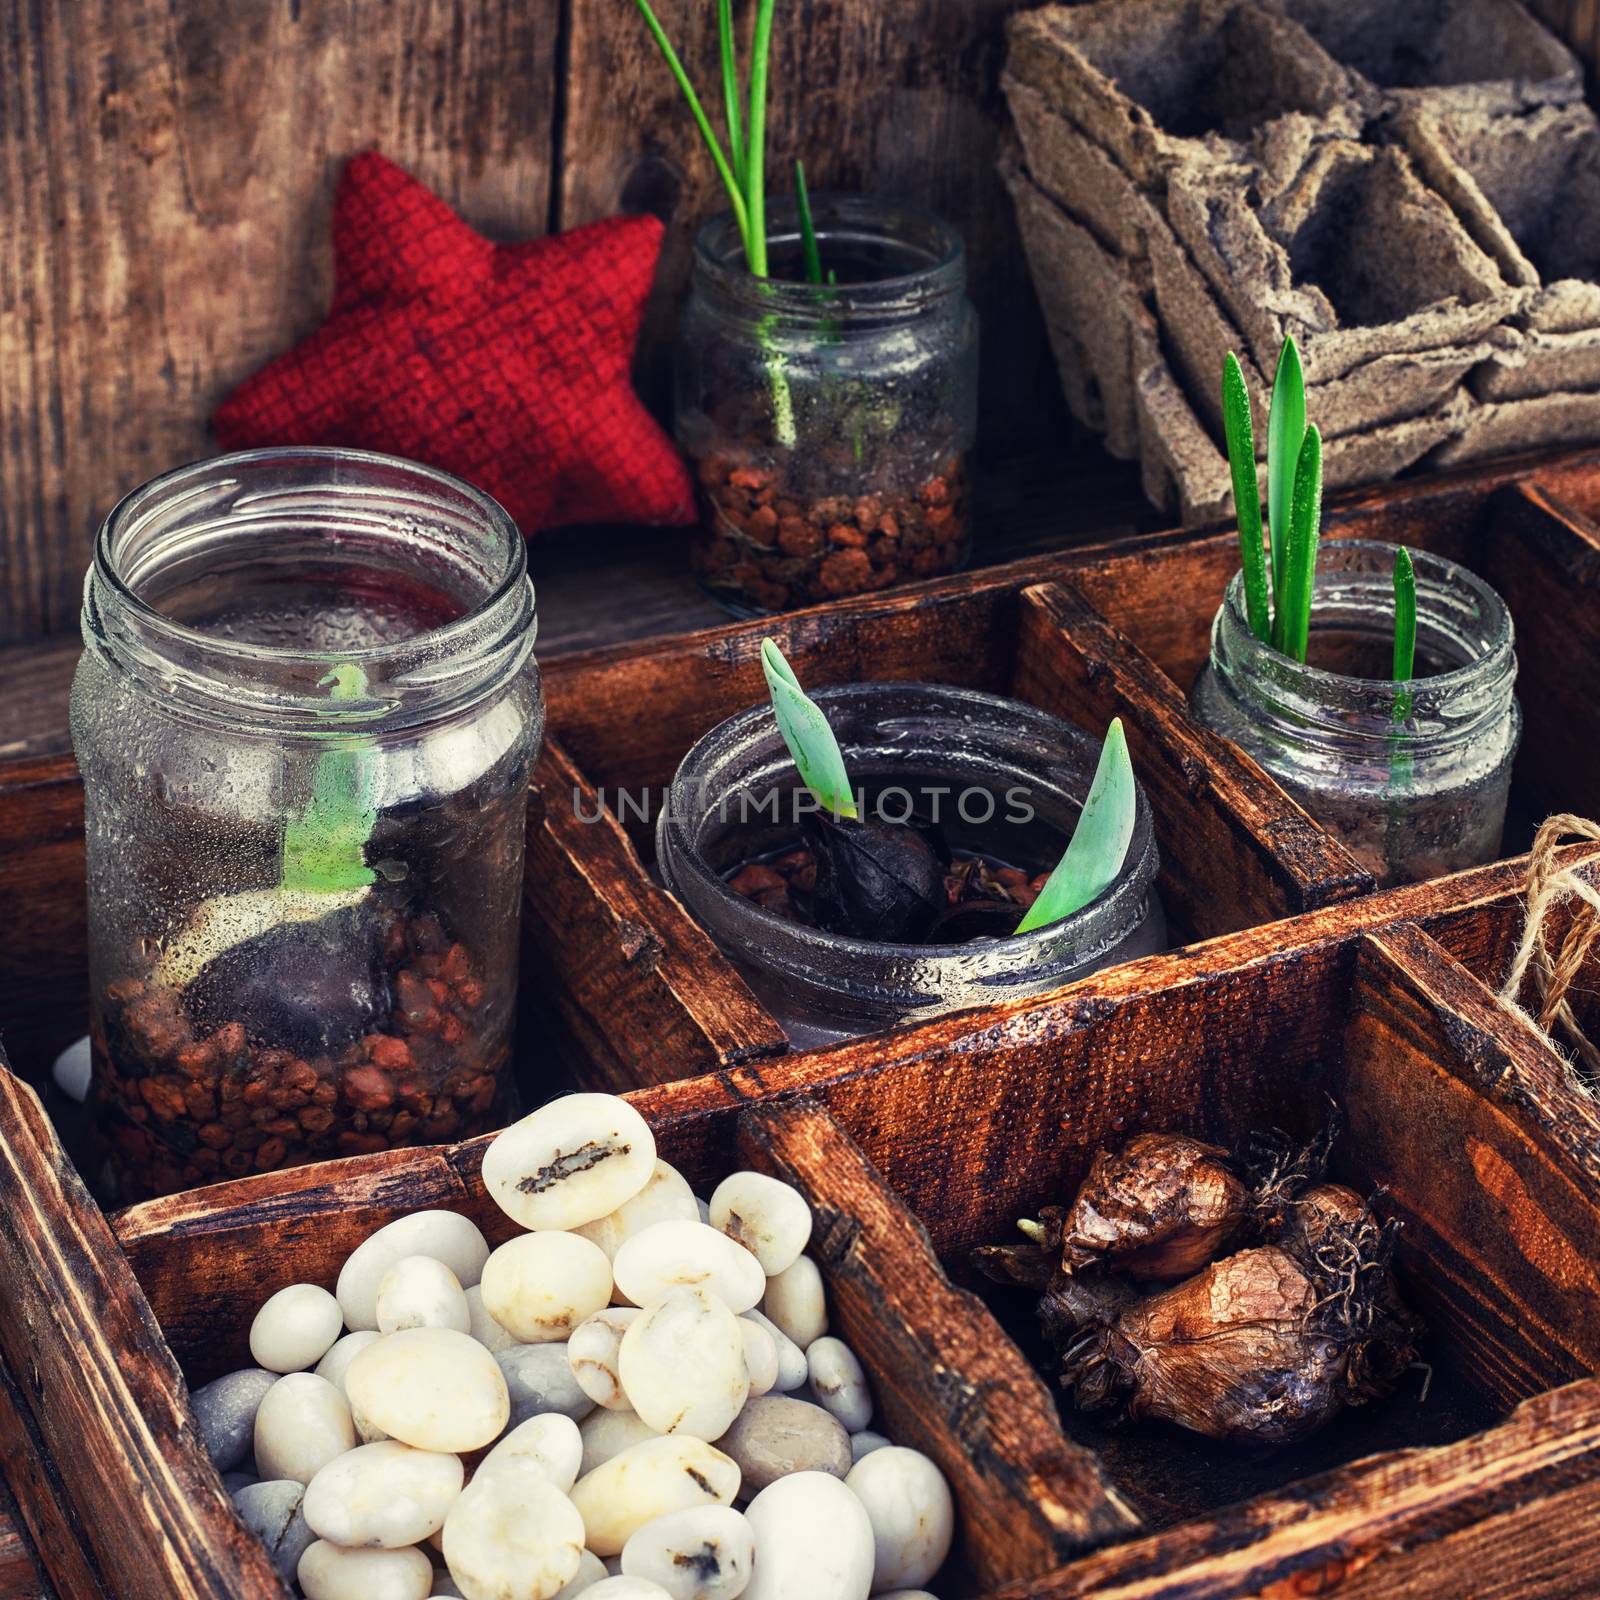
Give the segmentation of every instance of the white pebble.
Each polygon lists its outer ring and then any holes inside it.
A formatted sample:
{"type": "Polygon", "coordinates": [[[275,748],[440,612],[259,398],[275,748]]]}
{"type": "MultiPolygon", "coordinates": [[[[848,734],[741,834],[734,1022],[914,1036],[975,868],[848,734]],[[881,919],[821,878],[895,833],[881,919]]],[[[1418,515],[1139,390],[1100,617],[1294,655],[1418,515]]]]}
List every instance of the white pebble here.
{"type": "Polygon", "coordinates": [[[767,1280],[760,1308],[773,1323],[803,1350],[828,1331],[825,1293],[820,1271],[810,1256],[803,1255],[784,1271],[767,1280]]]}
{"type": "Polygon", "coordinates": [[[416,1544],[442,1527],[447,1513],[464,1486],[462,1461],[453,1454],[418,1450],[399,1442],[389,1441],[360,1446],[324,1466],[306,1488],[304,1506],[306,1521],[317,1536],[341,1546],[368,1546],[396,1549],[416,1544]]]}
{"type": "Polygon", "coordinates": [[[740,1322],[725,1304],[702,1288],[677,1287],[653,1301],[626,1329],[619,1348],[618,1366],[622,1387],[636,1414],[662,1434],[686,1434],[713,1441],[729,1428],[750,1394],[740,1322]]]}
{"type": "Polygon", "coordinates": [[[312,1283],[291,1284],[271,1295],[259,1308],[250,1327],[249,1342],[252,1355],[260,1367],[280,1374],[301,1371],[315,1366],[339,1338],[343,1318],[337,1300],[326,1290],[312,1283]]]}
{"type": "Polygon", "coordinates": [[[630,1238],[618,1251],[613,1265],[617,1288],[635,1305],[645,1305],[676,1286],[696,1286],[707,1290],[737,1315],[756,1306],[767,1286],[767,1279],[754,1255],[706,1223],[675,1220],[657,1223],[630,1238]]]}
{"type": "Polygon", "coordinates": [[[653,1429],[632,1411],[610,1411],[602,1409],[585,1418],[579,1425],[583,1448],[580,1476],[585,1475],[623,1451],[647,1440],[661,1437],[657,1430],[653,1429]]]}
{"type": "Polygon", "coordinates": [[[598,1245],[610,1259],[628,1238],[657,1222],[669,1220],[701,1220],[699,1207],[690,1185],[676,1169],[658,1158],[650,1179],[638,1193],[607,1215],[574,1230],[598,1245]]]}
{"type": "Polygon", "coordinates": [[[762,1325],[742,1317],[738,1320],[745,1347],[745,1363],[748,1380],[748,1393],[753,1396],[764,1395],[772,1390],[778,1378],[779,1364],[777,1344],[772,1332],[762,1325]]]}
{"type": "Polygon", "coordinates": [[[855,1354],[839,1339],[825,1336],[812,1342],[806,1352],[810,1384],[819,1404],[837,1418],[848,1432],[854,1433],[866,1428],[872,1419],[873,1403],[865,1372],[855,1354]]]}
{"type": "Polygon", "coordinates": [[[191,1402],[200,1435],[214,1466],[222,1473],[233,1469],[244,1459],[253,1439],[256,1416],[263,1397],[278,1382],[278,1375],[258,1368],[245,1368],[218,1378],[191,1393],[191,1402]]]}
{"type": "Polygon", "coordinates": [[[630,1323],[641,1314],[635,1307],[610,1307],[587,1320],[575,1330],[566,1348],[576,1380],[593,1401],[608,1409],[619,1410],[632,1409],[618,1375],[618,1353],[622,1337],[630,1323]]]}
{"type": "Polygon", "coordinates": [[[949,1553],[954,1533],[954,1506],[948,1486],[936,1463],[918,1451],[891,1445],[868,1455],[853,1468],[845,1482],[866,1510],[872,1526],[875,1544],[874,1587],[881,1590],[922,1585],[936,1573],[949,1553]]]}
{"type": "Polygon", "coordinates": [[[485,1151],[481,1177],[490,1196],[517,1223],[531,1230],[572,1229],[607,1216],[642,1190],[654,1171],[656,1156],[654,1136],[640,1115],[619,1097],[601,1094],[575,1094],[553,1101],[500,1133],[485,1151]]]}
{"type": "Polygon", "coordinates": [[[657,1517],[703,1504],[731,1505],[739,1486],[740,1470],[730,1458],[698,1438],[680,1435],[649,1440],[627,1449],[579,1479],[572,1492],[572,1501],[582,1516],[588,1547],[603,1558],[618,1555],[634,1532],[657,1517]]]}
{"type": "Polygon", "coordinates": [[[583,1443],[578,1424],[569,1417],[554,1412],[532,1417],[512,1428],[488,1453],[479,1464],[475,1478],[512,1462],[533,1462],[556,1489],[565,1494],[569,1493],[579,1474],[582,1463],[583,1443]]]}
{"type": "Polygon", "coordinates": [[[622,1575],[607,1578],[587,1591],[592,1600],[671,1600],[669,1593],[658,1584],[644,1579],[622,1575]]]}
{"type": "Polygon", "coordinates": [[[551,1484],[536,1463],[523,1459],[509,1462],[485,1477],[477,1478],[461,1493],[447,1517],[443,1532],[443,1553],[452,1576],[468,1600],[547,1600],[577,1576],[585,1541],[584,1522],[573,1502],[551,1484]]]}
{"type": "Polygon", "coordinates": [[[448,1329],[418,1328],[387,1335],[357,1355],[345,1375],[351,1407],[386,1434],[416,1448],[454,1453],[484,1447],[498,1436],[508,1421],[511,1406],[506,1382],[493,1356],[467,1334],[448,1329]]]}
{"type": "Polygon", "coordinates": [[[344,1393],[344,1380],[350,1364],[361,1351],[383,1336],[375,1330],[362,1330],[339,1338],[314,1368],[316,1375],[326,1378],[344,1393]]]}
{"type": "Polygon", "coordinates": [[[287,1581],[294,1581],[300,1558],[316,1536],[308,1526],[302,1510],[305,1486],[290,1479],[252,1483],[232,1496],[244,1525],[261,1540],[280,1575],[287,1581]]]}
{"type": "Polygon", "coordinates": [[[703,1506],[658,1517],[634,1532],[621,1552],[623,1573],[655,1582],[673,1600],[737,1600],[749,1583],[755,1557],[754,1536],[747,1519],[731,1507],[703,1506]]]}
{"type": "Polygon", "coordinates": [[[721,1181],[708,1204],[710,1224],[755,1254],[767,1276],[774,1276],[792,1265],[809,1244],[812,1228],[812,1210],[802,1194],[791,1185],[756,1171],[739,1171],[721,1181]]]}
{"type": "Polygon", "coordinates": [[[387,1334],[416,1327],[443,1327],[466,1333],[470,1331],[471,1319],[464,1292],[451,1269],[438,1259],[422,1255],[405,1256],[389,1268],[380,1283],[375,1312],[380,1332],[387,1334]]]}
{"type": "Polygon", "coordinates": [[[262,1400],[255,1419],[254,1450],[258,1475],[264,1479],[291,1479],[307,1484],[327,1462],[354,1447],[356,1440],[350,1409],[343,1394],[331,1383],[310,1373],[293,1373],[280,1378],[262,1400]]]}
{"type": "Polygon", "coordinates": [[[850,1445],[853,1462],[858,1462],[865,1456],[877,1450],[888,1447],[892,1442],[885,1436],[868,1428],[850,1435],[850,1445]]]}
{"type": "Polygon", "coordinates": [[[814,1600],[825,1595],[831,1600],[867,1600],[872,1588],[875,1554],[873,1529],[865,1508],[844,1483],[824,1472],[801,1472],[780,1478],[757,1494],[745,1512],[756,1541],[757,1559],[751,1583],[745,1591],[746,1600],[814,1600]]]}
{"type": "Polygon", "coordinates": [[[335,1291],[346,1327],[352,1331],[377,1328],[376,1303],[380,1285],[389,1268],[404,1257],[421,1254],[444,1262],[464,1289],[478,1283],[490,1250],[480,1230],[467,1218],[453,1212],[435,1209],[415,1212],[399,1218],[373,1233],[348,1257],[339,1275],[335,1291]]]}
{"type": "Polygon", "coordinates": [[[594,1401],[581,1387],[571,1364],[566,1344],[533,1344],[515,1346],[496,1353],[494,1358],[506,1381],[511,1403],[511,1424],[515,1426],[530,1418],[549,1413],[559,1413],[577,1422],[594,1410],[594,1401]]]}
{"type": "Polygon", "coordinates": [[[490,1315],[523,1343],[566,1343],[575,1327],[607,1306],[612,1290],[612,1266],[599,1246],[574,1234],[554,1231],[521,1235],[495,1249],[485,1266],[482,1279],[483,1305],[490,1315]]]}
{"type": "Polygon", "coordinates": [[[579,1570],[575,1577],[554,1596],[551,1600],[576,1600],[579,1595],[587,1594],[593,1587],[606,1579],[608,1575],[606,1564],[590,1550],[585,1549],[580,1560],[579,1570]]]}
{"type": "Polygon", "coordinates": [[[808,1381],[808,1369],[805,1352],[760,1310],[752,1310],[743,1314],[744,1318],[765,1329],[774,1340],[778,1359],[778,1373],[773,1388],[780,1393],[792,1393],[808,1381]]]}
{"type": "Polygon", "coordinates": [[[55,1060],[52,1067],[52,1078],[58,1088],[72,1100],[81,1103],[86,1099],[92,1076],[92,1048],[90,1036],[85,1036],[66,1047],[55,1060]]]}
{"type": "Polygon", "coordinates": [[[392,1550],[343,1549],[320,1539],[309,1546],[299,1562],[298,1579],[307,1600],[427,1600],[433,1577],[433,1567],[426,1556],[416,1549],[392,1550]]]}
{"type": "Polygon", "coordinates": [[[494,1354],[519,1343],[514,1335],[494,1319],[483,1306],[481,1283],[464,1291],[469,1313],[469,1334],[494,1354]]]}

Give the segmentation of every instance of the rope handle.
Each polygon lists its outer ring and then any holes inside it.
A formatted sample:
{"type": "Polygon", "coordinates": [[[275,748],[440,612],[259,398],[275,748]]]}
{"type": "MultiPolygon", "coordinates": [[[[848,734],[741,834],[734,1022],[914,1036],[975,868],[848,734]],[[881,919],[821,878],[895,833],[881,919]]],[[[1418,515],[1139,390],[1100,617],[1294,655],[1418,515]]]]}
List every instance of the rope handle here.
{"type": "Polygon", "coordinates": [[[1584,1033],[1566,997],[1600,936],[1600,889],[1578,873],[1586,861],[1573,866],[1557,867],[1557,850],[1568,837],[1600,843],[1600,825],[1571,813],[1548,817],[1538,831],[1530,856],[1524,901],[1525,917],[1522,937],[1499,997],[1517,1007],[1530,973],[1539,1002],[1533,1018],[1549,1036],[1561,1031],[1588,1072],[1600,1077],[1600,1048],[1584,1033]],[[1545,924],[1556,905],[1574,899],[1580,901],[1557,951],[1551,954],[1545,924]]]}

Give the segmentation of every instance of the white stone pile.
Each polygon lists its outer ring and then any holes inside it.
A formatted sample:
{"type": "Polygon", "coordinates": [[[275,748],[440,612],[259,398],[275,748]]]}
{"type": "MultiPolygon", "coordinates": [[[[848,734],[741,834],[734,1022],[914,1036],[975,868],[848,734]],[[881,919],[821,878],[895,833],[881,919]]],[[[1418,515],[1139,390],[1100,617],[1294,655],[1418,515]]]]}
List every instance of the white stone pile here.
{"type": "Polygon", "coordinates": [[[213,1381],[192,1396],[201,1432],[245,1522],[265,1543],[280,1573],[309,1600],[572,1600],[920,1600],[951,1547],[955,1515],[948,1487],[933,1461],[870,1430],[873,1402],[860,1361],[829,1329],[822,1277],[807,1254],[812,1213],[795,1188],[754,1171],[733,1173],[705,1204],[657,1153],[649,1126],[624,1100],[590,1093],[556,1100],[501,1134],[486,1151],[482,1179],[491,1198],[527,1232],[492,1250],[471,1220],[449,1211],[418,1211],[377,1230],[346,1259],[333,1292],[308,1282],[284,1287],[260,1306],[249,1335],[255,1365],[213,1381]]]}

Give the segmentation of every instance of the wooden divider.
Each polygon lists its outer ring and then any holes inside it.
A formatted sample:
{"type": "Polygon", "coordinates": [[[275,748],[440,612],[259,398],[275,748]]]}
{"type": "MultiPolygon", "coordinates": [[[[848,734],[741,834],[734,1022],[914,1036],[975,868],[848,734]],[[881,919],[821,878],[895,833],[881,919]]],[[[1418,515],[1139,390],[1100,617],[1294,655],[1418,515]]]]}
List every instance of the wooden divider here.
{"type": "Polygon", "coordinates": [[[1490,502],[1487,530],[1473,562],[1474,569],[1502,595],[1518,624],[1516,647],[1524,736],[1515,773],[1524,807],[1534,822],[1549,812],[1573,811],[1592,816],[1600,812],[1600,739],[1594,736],[1600,668],[1600,526],[1565,500],[1559,478],[1548,487],[1538,478],[1502,490],[1490,502]]]}
{"type": "Polygon", "coordinates": [[[77,1600],[103,1595],[122,1600],[259,1600],[285,1594],[262,1545],[241,1526],[202,1447],[185,1403],[178,1369],[123,1254],[58,1142],[38,1099],[0,1060],[0,1277],[7,1301],[0,1322],[0,1345],[16,1386],[11,1406],[0,1405],[0,1436],[9,1469],[30,1460],[46,1480],[35,1479],[24,1508],[42,1558],[62,1594],[77,1600]]]}
{"type": "Polygon", "coordinates": [[[1600,1539],[1600,1382],[1589,1379],[1528,1401],[1506,1422],[1455,1445],[1377,1455],[1350,1467],[1300,1481],[1216,1514],[1084,1558],[1045,1579],[1008,1586],[985,1600],[1300,1600],[1316,1595],[1348,1600],[1592,1600],[1600,1539]]]}
{"type": "MultiPolygon", "coordinates": [[[[523,980],[547,1010],[559,1014],[572,1038],[569,1064],[584,1080],[618,1092],[717,1070],[787,1050],[787,1038],[706,933],[647,872],[622,828],[555,739],[546,739],[530,790],[523,904],[523,980]]],[[[534,1018],[522,1056],[525,1075],[540,1076],[540,1019],[534,1018]]]]}
{"type": "Polygon", "coordinates": [[[1185,924],[1203,938],[1367,894],[1374,886],[1372,876],[1244,753],[1191,718],[1184,697],[1170,679],[1068,583],[1036,585],[1023,591],[1014,694],[1089,730],[1101,728],[1114,716],[1123,716],[1135,771],[1154,808],[1163,869],[1162,886],[1185,924]]]}
{"type": "Polygon", "coordinates": [[[1415,1265],[1407,1277],[1438,1342],[1457,1353],[1468,1378],[1504,1406],[1600,1369],[1600,1102],[1576,1087],[1564,1063],[1528,1020],[1506,1007],[1420,927],[1401,924],[1367,933],[1361,940],[1337,1092],[1348,1116],[1344,1146],[1357,1171],[1385,1190],[1385,1205],[1403,1218],[1402,1257],[1415,1265]]]}
{"type": "Polygon", "coordinates": [[[779,1101],[740,1117],[740,1150],[749,1162],[806,1192],[815,1216],[811,1248],[828,1281],[831,1313],[839,1333],[874,1374],[874,1392],[889,1436],[930,1454],[950,1481],[960,1507],[966,1560],[981,1587],[1039,1576],[1081,1549],[1135,1533],[1140,1525],[1091,1452],[1064,1439],[1046,1386],[976,1297],[951,1286],[925,1232],[849,1137],[816,1103],[804,1097],[779,1101]]]}

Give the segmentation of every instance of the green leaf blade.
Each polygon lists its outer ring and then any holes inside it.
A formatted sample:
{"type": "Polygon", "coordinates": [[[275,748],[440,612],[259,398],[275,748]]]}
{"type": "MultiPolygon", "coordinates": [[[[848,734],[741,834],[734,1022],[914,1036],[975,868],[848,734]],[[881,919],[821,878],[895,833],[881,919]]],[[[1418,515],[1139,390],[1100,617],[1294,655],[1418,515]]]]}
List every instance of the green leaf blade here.
{"type": "Polygon", "coordinates": [[[1061,920],[1088,905],[1114,882],[1126,859],[1137,817],[1137,790],[1121,718],[1113,719],[1107,730],[1091,786],[1065,853],[1014,932],[1020,935],[1061,920]]]}
{"type": "Polygon", "coordinates": [[[731,0],[718,0],[719,49],[729,150],[729,163],[737,186],[743,191],[747,181],[746,161],[741,112],[741,93],[739,83],[731,0]]]}
{"type": "Polygon", "coordinates": [[[795,163],[796,200],[801,234],[804,269],[808,282],[820,286],[825,283],[803,164],[798,158],[795,163]]]}
{"type": "Polygon", "coordinates": [[[756,267],[756,241],[752,230],[744,183],[738,180],[713,130],[696,91],[678,54],[648,0],[633,0],[683,96],[726,190],[752,272],[765,276],[765,241],[764,222],[759,242],[760,268],[756,267]]]}
{"type": "MultiPolygon", "coordinates": [[[[1416,580],[1413,560],[1408,549],[1402,545],[1396,552],[1393,576],[1395,619],[1392,665],[1392,680],[1399,685],[1409,685],[1415,676],[1415,657],[1417,622],[1416,580]]],[[[1412,700],[1409,688],[1403,688],[1395,697],[1393,720],[1401,723],[1409,716],[1412,700]]]]}
{"type": "Polygon", "coordinates": [[[1307,429],[1296,467],[1289,535],[1285,560],[1286,567],[1282,616],[1282,652],[1303,663],[1307,655],[1320,526],[1322,489],[1321,437],[1314,424],[1307,429]]]}
{"type": "Polygon", "coordinates": [[[762,640],[762,663],[778,727],[803,783],[820,805],[836,816],[856,818],[858,814],[853,791],[836,738],[821,709],[804,693],[794,672],[774,640],[762,640]]]}
{"type": "Polygon", "coordinates": [[[1292,532],[1294,484],[1307,426],[1307,415],[1303,371],[1294,339],[1287,336],[1281,348],[1275,376],[1268,421],[1268,523],[1271,541],[1274,598],[1281,606],[1286,577],[1286,551],[1292,532]]]}
{"type": "Polygon", "coordinates": [[[1225,358],[1222,386],[1224,429],[1233,486],[1248,618],[1252,633],[1264,643],[1270,642],[1271,622],[1253,428],[1248,390],[1237,358],[1231,350],[1225,358]]]}
{"type": "MultiPolygon", "coordinates": [[[[304,809],[286,819],[279,878],[283,889],[293,892],[327,893],[360,889],[375,882],[375,874],[365,861],[365,849],[379,814],[373,802],[369,747],[361,740],[327,750],[317,758],[312,775],[312,793],[304,809]]],[[[330,686],[331,703],[364,697],[367,691],[366,675],[354,664],[339,663],[322,679],[322,686],[330,686]]]]}
{"type": "Polygon", "coordinates": [[[750,74],[747,128],[745,190],[748,220],[747,253],[753,274],[759,277],[768,276],[768,261],[765,204],[765,151],[770,52],[775,0],[757,0],[750,74]]]}

